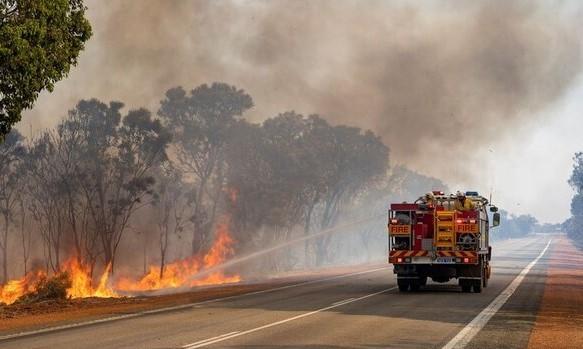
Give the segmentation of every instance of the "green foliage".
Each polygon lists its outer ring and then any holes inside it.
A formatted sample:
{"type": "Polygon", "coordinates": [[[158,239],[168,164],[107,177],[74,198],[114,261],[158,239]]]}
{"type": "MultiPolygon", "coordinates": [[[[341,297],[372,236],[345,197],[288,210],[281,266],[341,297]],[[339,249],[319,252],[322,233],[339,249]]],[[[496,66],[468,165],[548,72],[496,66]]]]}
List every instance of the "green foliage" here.
{"type": "Polygon", "coordinates": [[[52,91],[55,83],[65,77],[72,66],[76,65],[79,53],[84,49],[84,45],[91,35],[91,26],[85,17],[85,8],[82,0],[0,0],[0,139],[9,132],[12,126],[21,119],[21,111],[31,107],[41,91],[45,89],[52,91]]]}
{"type": "Polygon", "coordinates": [[[583,152],[577,152],[573,159],[574,162],[572,174],[568,182],[576,192],[571,202],[571,217],[567,221],[563,223],[563,229],[567,232],[570,237],[579,242],[583,242],[583,152]]]}
{"type": "Polygon", "coordinates": [[[575,154],[573,160],[574,162],[572,174],[568,182],[575,191],[580,194],[583,194],[583,152],[579,152],[575,154]]]}
{"type": "Polygon", "coordinates": [[[16,303],[24,304],[35,303],[51,300],[67,300],[67,289],[72,286],[70,276],[67,272],[62,272],[50,277],[41,277],[36,284],[33,292],[27,293],[19,298],[16,303]]]}

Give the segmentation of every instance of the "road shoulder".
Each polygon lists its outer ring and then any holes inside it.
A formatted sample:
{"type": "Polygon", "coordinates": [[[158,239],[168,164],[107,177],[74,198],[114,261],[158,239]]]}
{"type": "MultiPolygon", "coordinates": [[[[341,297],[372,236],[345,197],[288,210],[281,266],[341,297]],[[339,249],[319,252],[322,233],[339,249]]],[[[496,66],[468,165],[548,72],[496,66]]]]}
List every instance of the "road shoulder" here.
{"type": "Polygon", "coordinates": [[[537,315],[535,324],[528,345],[528,349],[549,348],[583,348],[583,252],[575,247],[572,241],[565,236],[562,235],[555,239],[555,245],[550,256],[547,276],[540,310],[537,315]]]}

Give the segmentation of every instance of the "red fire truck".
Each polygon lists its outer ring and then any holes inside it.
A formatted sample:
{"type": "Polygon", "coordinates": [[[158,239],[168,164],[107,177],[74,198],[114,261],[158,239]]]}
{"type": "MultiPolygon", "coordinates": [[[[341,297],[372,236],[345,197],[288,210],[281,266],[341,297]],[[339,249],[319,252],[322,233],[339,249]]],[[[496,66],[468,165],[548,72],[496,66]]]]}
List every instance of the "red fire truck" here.
{"type": "Polygon", "coordinates": [[[399,291],[415,291],[426,284],[428,278],[441,284],[456,278],[463,292],[481,292],[482,288],[487,286],[490,273],[491,246],[489,244],[489,229],[500,224],[500,215],[497,208],[489,203],[487,199],[476,192],[465,192],[466,200],[471,200],[470,209],[456,209],[457,195],[446,195],[440,191],[434,191],[429,200],[423,197],[412,203],[395,203],[390,205],[388,226],[389,246],[389,263],[394,264],[394,272],[397,276],[399,291]],[[493,213],[491,227],[489,221],[488,210],[493,213]]]}

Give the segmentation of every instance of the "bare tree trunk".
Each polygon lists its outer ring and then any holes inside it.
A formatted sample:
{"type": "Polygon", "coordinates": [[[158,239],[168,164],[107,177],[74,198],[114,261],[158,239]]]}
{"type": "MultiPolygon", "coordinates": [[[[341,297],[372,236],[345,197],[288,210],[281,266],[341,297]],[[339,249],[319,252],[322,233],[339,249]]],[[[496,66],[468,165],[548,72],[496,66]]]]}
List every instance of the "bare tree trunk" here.
{"type": "Polygon", "coordinates": [[[7,256],[8,252],[8,239],[9,217],[7,213],[5,213],[4,216],[4,228],[3,235],[2,239],[3,239],[1,246],[2,246],[2,262],[3,266],[2,271],[2,277],[3,283],[9,282],[8,281],[8,260],[7,256]]]}
{"type": "Polygon", "coordinates": [[[147,242],[146,235],[142,233],[143,235],[143,274],[146,275],[148,270],[147,265],[147,261],[148,257],[147,252],[147,242]]]}
{"type": "Polygon", "coordinates": [[[114,275],[114,251],[113,253],[111,244],[107,243],[105,244],[104,245],[104,263],[105,267],[110,266],[110,275],[114,275]]]}
{"type": "Polygon", "coordinates": [[[30,242],[31,244],[30,232],[26,232],[25,225],[25,216],[26,218],[25,212],[24,203],[21,199],[20,203],[21,215],[20,229],[21,229],[22,246],[24,269],[24,275],[28,274],[28,263],[30,251],[30,242]]]}
{"type": "Polygon", "coordinates": [[[3,283],[7,283],[8,281],[8,273],[7,262],[8,264],[7,257],[7,250],[4,246],[3,249],[3,271],[3,283]]]}
{"type": "Polygon", "coordinates": [[[193,218],[193,228],[192,251],[193,256],[194,255],[198,254],[203,250],[206,238],[205,219],[203,216],[204,215],[203,202],[203,196],[206,189],[206,185],[208,178],[202,178],[196,194],[195,201],[195,208],[193,218]]]}
{"type": "Polygon", "coordinates": [[[161,280],[164,276],[165,265],[167,248],[168,244],[168,236],[169,232],[168,230],[167,221],[163,234],[160,238],[160,252],[161,256],[160,263],[160,268],[159,277],[161,280]]]}
{"type": "MultiPolygon", "coordinates": [[[[311,204],[308,209],[306,213],[304,225],[304,234],[306,237],[310,235],[312,214],[315,204],[311,204]]],[[[311,257],[310,259],[309,251],[311,243],[307,238],[304,242],[304,265],[305,267],[310,265],[311,257]]]]}
{"type": "Polygon", "coordinates": [[[160,269],[159,275],[159,279],[163,279],[164,275],[165,265],[165,254],[164,252],[161,256],[160,269]]]}

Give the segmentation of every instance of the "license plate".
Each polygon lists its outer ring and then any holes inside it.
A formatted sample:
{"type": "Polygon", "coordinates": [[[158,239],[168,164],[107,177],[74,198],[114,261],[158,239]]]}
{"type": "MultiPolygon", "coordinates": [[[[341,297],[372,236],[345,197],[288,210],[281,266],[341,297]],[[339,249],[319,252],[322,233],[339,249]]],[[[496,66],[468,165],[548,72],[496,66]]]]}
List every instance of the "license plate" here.
{"type": "Polygon", "coordinates": [[[435,261],[435,263],[446,264],[452,264],[455,262],[455,258],[453,257],[437,257],[435,261]]]}
{"type": "Polygon", "coordinates": [[[430,264],[431,262],[431,258],[427,256],[420,256],[418,257],[413,257],[412,262],[412,263],[419,264],[430,264]]]}

